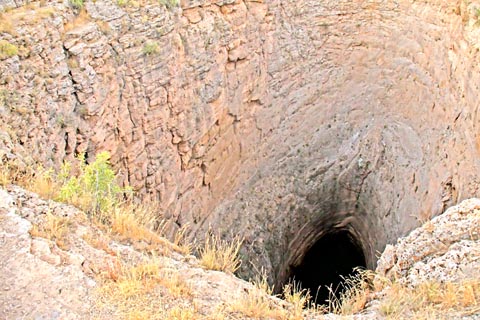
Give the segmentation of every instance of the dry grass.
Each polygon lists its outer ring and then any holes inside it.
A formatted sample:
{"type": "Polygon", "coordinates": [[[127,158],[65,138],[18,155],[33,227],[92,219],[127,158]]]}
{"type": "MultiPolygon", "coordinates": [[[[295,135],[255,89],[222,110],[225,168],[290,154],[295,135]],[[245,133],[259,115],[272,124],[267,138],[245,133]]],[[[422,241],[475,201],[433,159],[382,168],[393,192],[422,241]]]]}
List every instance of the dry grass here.
{"type": "Polygon", "coordinates": [[[33,225],[32,229],[30,230],[30,234],[35,237],[42,237],[54,241],[57,245],[59,247],[63,249],[68,249],[68,245],[67,236],[70,231],[71,222],[68,218],[55,216],[51,212],[47,212],[45,217],[45,221],[37,225],[33,225]]]}
{"type": "Polygon", "coordinates": [[[151,226],[156,219],[154,210],[150,210],[146,205],[136,205],[127,203],[116,207],[110,212],[98,214],[110,215],[103,218],[110,222],[111,226],[111,231],[132,240],[140,240],[153,241],[156,235],[150,230],[149,226],[151,226]]]}
{"type": "Polygon", "coordinates": [[[198,316],[193,308],[183,308],[182,302],[189,301],[192,295],[192,290],[182,278],[178,272],[163,265],[161,260],[155,257],[150,257],[135,265],[112,264],[111,271],[103,273],[104,284],[99,291],[100,300],[103,305],[113,306],[117,310],[119,318],[126,319],[198,319],[198,316]],[[162,303],[168,300],[171,306],[168,308],[163,308],[162,303]]]}
{"type": "Polygon", "coordinates": [[[238,256],[239,251],[242,244],[242,240],[235,238],[230,242],[222,240],[218,237],[209,233],[206,238],[204,246],[199,250],[200,256],[200,263],[208,269],[229,272],[235,272],[240,266],[241,262],[238,256]]]}
{"type": "MultiPolygon", "coordinates": [[[[188,239],[187,234],[189,229],[189,225],[184,225],[174,233],[173,239],[173,243],[176,249],[176,251],[185,254],[191,254],[193,249],[193,245],[191,241],[188,239]]],[[[165,222],[161,225],[166,226],[167,222],[165,222]]]]}
{"type": "Polygon", "coordinates": [[[273,290],[268,284],[264,275],[260,280],[255,281],[252,288],[245,293],[236,301],[230,307],[230,311],[234,313],[239,313],[243,316],[256,319],[294,320],[299,320],[304,319],[303,312],[305,308],[310,308],[310,313],[316,313],[311,303],[311,298],[309,292],[301,289],[299,285],[291,284],[287,284],[283,289],[283,295],[284,299],[288,304],[281,305],[272,298],[273,290]]]}
{"type": "Polygon", "coordinates": [[[29,190],[38,194],[43,198],[48,199],[53,199],[57,196],[60,185],[56,182],[53,170],[49,170],[45,169],[41,166],[37,166],[37,169],[25,168],[21,168],[14,160],[9,162],[0,162],[0,185],[6,185],[12,183],[14,183],[22,186],[29,190]]]}
{"type": "Polygon", "coordinates": [[[385,295],[381,300],[379,309],[382,314],[390,319],[444,319],[448,314],[457,313],[460,315],[468,315],[480,311],[480,280],[474,279],[464,281],[457,283],[449,282],[445,283],[433,282],[426,282],[414,288],[407,287],[399,283],[390,283],[385,290],[385,295]]]}
{"type": "Polygon", "coordinates": [[[54,173],[52,169],[47,170],[40,166],[38,166],[35,172],[26,175],[24,183],[26,188],[46,199],[54,199],[57,197],[60,186],[54,179],[54,173]],[[27,179],[30,175],[31,177],[27,179]]]}
{"type": "Polygon", "coordinates": [[[271,298],[273,291],[271,287],[268,284],[265,277],[260,280],[254,282],[254,286],[241,296],[241,298],[234,302],[231,306],[231,312],[239,313],[244,316],[259,319],[267,318],[278,319],[285,319],[285,310],[277,308],[271,298]]]}
{"type": "Polygon", "coordinates": [[[198,318],[198,314],[196,314],[195,309],[191,307],[186,307],[188,308],[182,307],[175,307],[170,310],[165,318],[165,320],[197,320],[198,318]]]}
{"type": "Polygon", "coordinates": [[[0,14],[0,33],[8,33],[12,35],[16,35],[14,26],[15,26],[21,23],[31,24],[35,24],[46,18],[54,17],[55,13],[55,8],[51,7],[38,7],[31,3],[31,4],[19,7],[0,14]]]}
{"type": "Polygon", "coordinates": [[[156,252],[166,254],[171,250],[188,255],[193,247],[186,237],[186,229],[181,229],[175,233],[173,243],[168,240],[165,235],[167,222],[158,220],[159,213],[157,203],[146,203],[142,204],[124,203],[114,207],[111,211],[100,213],[103,217],[97,217],[99,221],[107,221],[112,233],[119,236],[120,240],[132,242],[137,242],[136,248],[148,252],[156,252]],[[141,242],[142,248],[138,242],[141,242]]]}
{"type": "Polygon", "coordinates": [[[104,235],[98,234],[87,233],[82,236],[82,239],[95,249],[101,250],[105,252],[110,255],[116,255],[116,252],[111,249],[109,245],[110,239],[104,235]]]}
{"type": "Polygon", "coordinates": [[[298,320],[303,319],[303,311],[305,307],[313,307],[311,303],[311,297],[309,291],[301,288],[299,284],[291,283],[285,285],[283,289],[283,296],[284,300],[291,304],[291,308],[289,310],[289,315],[288,320],[298,320]]]}
{"type": "Polygon", "coordinates": [[[363,310],[367,302],[372,291],[371,287],[374,275],[372,270],[356,269],[356,275],[348,277],[344,279],[344,290],[337,296],[330,287],[330,296],[326,307],[326,311],[337,314],[344,315],[350,315],[363,310]]]}
{"type": "MultiPolygon", "coordinates": [[[[183,227],[173,234],[172,243],[166,237],[168,222],[159,218],[160,210],[157,202],[148,202],[137,204],[131,201],[123,201],[106,210],[91,211],[89,217],[101,228],[108,231],[120,240],[131,242],[142,242],[147,245],[143,248],[147,251],[154,251],[162,253],[167,253],[171,250],[185,254],[190,254],[193,246],[186,237],[187,227],[183,227]]],[[[66,181],[62,181],[61,175],[57,174],[51,169],[45,169],[39,166],[34,170],[29,167],[20,167],[15,161],[10,162],[0,162],[0,186],[14,183],[40,195],[44,199],[62,200],[81,209],[90,208],[96,201],[92,192],[72,192],[64,199],[60,199],[60,192],[66,181]]]]}
{"type": "Polygon", "coordinates": [[[8,14],[6,13],[0,13],[0,33],[9,33],[7,34],[15,35],[15,34],[12,21],[8,14]]]}
{"type": "Polygon", "coordinates": [[[10,165],[11,164],[5,163],[7,164],[0,163],[0,186],[5,186],[12,183],[12,169],[10,165]]]}
{"type": "Polygon", "coordinates": [[[64,25],[64,32],[67,32],[76,28],[83,26],[92,21],[90,17],[85,9],[81,9],[78,15],[75,16],[75,18],[64,25]]]}

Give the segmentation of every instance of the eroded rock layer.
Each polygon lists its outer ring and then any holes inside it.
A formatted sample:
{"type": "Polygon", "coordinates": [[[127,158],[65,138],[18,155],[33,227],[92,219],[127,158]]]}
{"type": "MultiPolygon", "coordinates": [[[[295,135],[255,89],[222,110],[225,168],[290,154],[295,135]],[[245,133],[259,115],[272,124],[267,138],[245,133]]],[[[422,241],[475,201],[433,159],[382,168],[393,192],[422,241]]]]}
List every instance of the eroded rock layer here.
{"type": "MultiPolygon", "coordinates": [[[[119,175],[144,196],[160,200],[163,213],[181,224],[190,223],[194,235],[201,237],[210,226],[227,237],[234,235],[245,237],[243,273],[251,275],[252,265],[265,267],[273,282],[281,285],[289,276],[290,269],[300,263],[306,251],[325,234],[336,229],[347,230],[362,246],[368,267],[375,266],[376,253],[426,219],[462,199],[479,195],[479,57],[478,1],[370,1],[197,1],[181,1],[181,7],[168,8],[157,3],[128,3],[124,6],[108,1],[85,2],[86,13],[77,14],[64,3],[50,3],[25,6],[3,13],[0,38],[18,47],[18,54],[3,56],[0,65],[0,106],[2,151],[8,156],[17,155],[54,166],[84,151],[91,160],[99,150],[109,150],[119,175]]],[[[15,5],[9,1],[0,1],[0,6],[15,5]]]]}

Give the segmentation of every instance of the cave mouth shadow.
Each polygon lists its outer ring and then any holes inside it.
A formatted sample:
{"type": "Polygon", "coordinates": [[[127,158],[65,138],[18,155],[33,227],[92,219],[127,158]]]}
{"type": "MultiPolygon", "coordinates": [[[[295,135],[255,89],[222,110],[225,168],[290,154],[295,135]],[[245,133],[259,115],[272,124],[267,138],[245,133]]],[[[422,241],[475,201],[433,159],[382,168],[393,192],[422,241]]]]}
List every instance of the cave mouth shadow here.
{"type": "Polygon", "coordinates": [[[345,288],[344,283],[345,279],[356,275],[358,268],[362,269],[366,268],[366,259],[360,243],[348,230],[336,230],[323,236],[307,251],[301,263],[297,266],[292,268],[289,281],[297,284],[303,289],[309,290],[312,297],[313,302],[318,305],[328,304],[329,299],[339,299],[341,294],[345,288]]]}

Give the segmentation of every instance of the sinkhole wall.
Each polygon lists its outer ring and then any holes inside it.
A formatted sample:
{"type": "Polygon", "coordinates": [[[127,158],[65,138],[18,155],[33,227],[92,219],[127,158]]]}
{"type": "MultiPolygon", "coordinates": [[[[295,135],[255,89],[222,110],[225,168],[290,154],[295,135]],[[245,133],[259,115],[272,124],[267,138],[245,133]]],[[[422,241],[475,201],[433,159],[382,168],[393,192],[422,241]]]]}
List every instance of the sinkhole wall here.
{"type": "Polygon", "coordinates": [[[478,15],[479,1],[392,1],[234,0],[216,1],[198,0],[180,1],[180,7],[168,8],[155,2],[129,3],[122,7],[111,1],[84,2],[87,15],[76,15],[67,3],[41,2],[25,6],[18,2],[0,0],[0,7],[18,7],[1,14],[7,26],[0,30],[0,38],[18,47],[18,54],[0,56],[0,151],[4,157],[20,156],[26,163],[32,159],[53,167],[83,151],[91,159],[100,150],[111,151],[114,165],[124,182],[130,184],[144,197],[160,200],[161,213],[181,224],[191,224],[192,235],[201,238],[210,227],[227,238],[236,235],[244,237],[242,274],[247,277],[264,267],[272,283],[283,284],[308,251],[322,236],[336,230],[348,231],[363,249],[367,266],[374,268],[379,251],[426,219],[462,199],[479,195],[480,157],[479,73],[480,24],[478,15]],[[54,9],[46,12],[40,5],[54,9]]]}

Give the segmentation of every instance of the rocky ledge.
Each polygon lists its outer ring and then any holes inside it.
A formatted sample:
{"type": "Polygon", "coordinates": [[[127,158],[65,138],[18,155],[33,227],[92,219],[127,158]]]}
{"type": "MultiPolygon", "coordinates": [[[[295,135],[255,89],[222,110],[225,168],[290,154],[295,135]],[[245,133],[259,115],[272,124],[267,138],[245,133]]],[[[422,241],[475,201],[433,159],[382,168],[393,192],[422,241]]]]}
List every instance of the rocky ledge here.
{"type": "MultiPolygon", "coordinates": [[[[168,242],[146,253],[145,245],[132,240],[120,241],[91,222],[82,212],[71,206],[41,199],[36,195],[15,186],[0,189],[0,282],[0,318],[5,319],[132,319],[148,315],[157,319],[213,319],[254,319],[263,318],[247,312],[238,305],[247,305],[252,292],[257,290],[253,285],[237,278],[233,275],[204,269],[194,256],[177,252],[168,242]],[[136,270],[142,266],[146,275],[146,260],[151,269],[154,264],[156,277],[141,279],[142,287],[151,279],[153,286],[137,288],[132,292],[120,285],[127,266],[136,270]]],[[[340,316],[355,319],[411,318],[428,317],[451,319],[477,319],[480,315],[480,288],[478,284],[480,265],[480,199],[469,199],[449,209],[443,214],[427,222],[394,245],[389,245],[379,259],[373,286],[364,292],[364,306],[353,315],[338,316],[307,309],[298,314],[290,303],[261,293],[252,300],[266,302],[273,311],[268,318],[277,319],[335,319],[340,316]],[[392,299],[401,291],[406,298],[408,292],[421,293],[426,284],[433,284],[439,295],[443,285],[455,289],[450,298],[458,304],[445,308],[444,302],[433,299],[433,293],[426,294],[421,301],[413,300],[393,305],[392,299]]]]}

